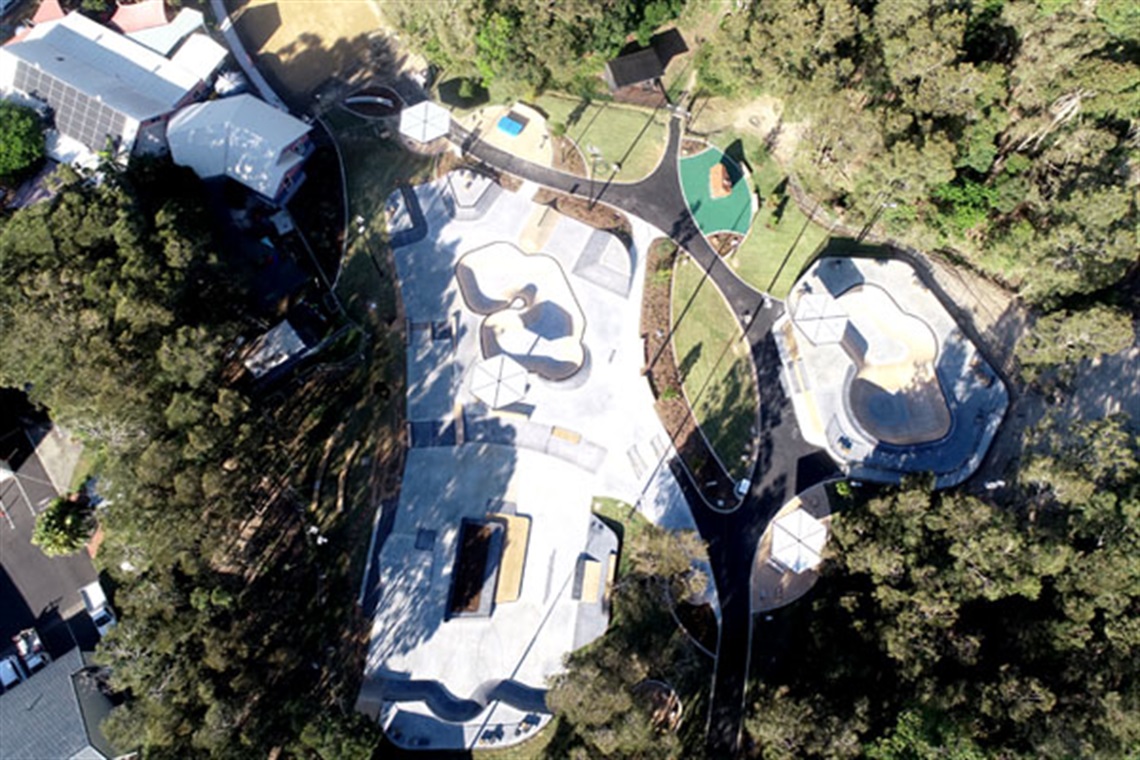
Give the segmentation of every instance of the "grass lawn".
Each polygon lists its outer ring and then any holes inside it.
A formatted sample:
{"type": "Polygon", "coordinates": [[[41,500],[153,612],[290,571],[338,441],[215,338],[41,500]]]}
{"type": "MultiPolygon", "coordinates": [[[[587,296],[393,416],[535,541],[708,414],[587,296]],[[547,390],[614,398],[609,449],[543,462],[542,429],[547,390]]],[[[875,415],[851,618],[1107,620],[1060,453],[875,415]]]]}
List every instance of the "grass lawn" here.
{"type": "Polygon", "coordinates": [[[679,258],[674,273],[672,300],[672,318],[675,322],[673,338],[674,351],[685,392],[703,432],[715,452],[735,480],[747,477],[751,461],[750,453],[751,429],[755,424],[759,400],[747,344],[743,340],[736,319],[713,284],[704,281],[704,272],[693,260],[686,256],[679,258]]]}
{"type": "Polygon", "coordinates": [[[352,0],[294,0],[290,3],[271,0],[228,0],[226,4],[239,34],[260,68],[267,71],[274,85],[285,90],[279,94],[296,103],[300,103],[329,78],[350,72],[372,55],[368,33],[381,27],[383,22],[371,4],[352,0]]]}
{"type": "MultiPolygon", "coordinates": [[[[649,174],[656,166],[664,149],[667,132],[667,112],[658,112],[605,102],[589,102],[570,96],[548,93],[539,97],[535,104],[547,114],[549,122],[557,122],[566,126],[566,136],[576,142],[590,164],[590,146],[596,147],[608,165],[620,163],[622,168],[616,177],[616,181],[635,181],[649,174]]],[[[598,176],[607,178],[611,171],[608,166],[604,170],[599,159],[598,176]]]]}
{"type": "Polygon", "coordinates": [[[760,208],[753,221],[751,230],[741,245],[728,259],[728,263],[746,282],[778,298],[785,298],[807,261],[828,237],[826,229],[810,221],[792,199],[780,200],[780,205],[774,206],[770,200],[780,197],[776,191],[786,176],[780,167],[764,150],[759,140],[751,136],[729,132],[718,137],[716,143],[724,149],[739,142],[745,160],[752,172],[752,180],[760,198],[760,208]]]}

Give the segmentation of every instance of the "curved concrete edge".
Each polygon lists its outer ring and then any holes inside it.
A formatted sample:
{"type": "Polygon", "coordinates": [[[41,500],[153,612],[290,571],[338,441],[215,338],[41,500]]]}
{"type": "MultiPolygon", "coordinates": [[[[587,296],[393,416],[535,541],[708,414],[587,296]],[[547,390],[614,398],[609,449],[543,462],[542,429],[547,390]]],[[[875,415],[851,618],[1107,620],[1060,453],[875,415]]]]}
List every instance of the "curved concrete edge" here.
{"type": "Polygon", "coordinates": [[[539,713],[549,713],[545,700],[546,690],[528,686],[510,679],[491,680],[480,684],[468,698],[457,697],[440,682],[433,680],[407,680],[385,679],[383,683],[383,698],[390,702],[420,701],[426,704],[436,716],[445,721],[456,723],[470,722],[495,702],[502,702],[524,711],[539,713]]]}

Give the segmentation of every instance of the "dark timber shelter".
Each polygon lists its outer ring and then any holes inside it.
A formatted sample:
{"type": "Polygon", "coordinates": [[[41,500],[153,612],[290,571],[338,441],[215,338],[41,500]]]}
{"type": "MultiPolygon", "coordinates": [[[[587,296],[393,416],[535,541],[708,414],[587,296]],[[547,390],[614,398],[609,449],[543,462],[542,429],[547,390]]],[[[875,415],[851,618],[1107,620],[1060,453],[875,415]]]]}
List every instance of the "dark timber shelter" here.
{"type": "Polygon", "coordinates": [[[663,75],[664,69],[655,47],[650,47],[631,53],[622,55],[608,62],[605,68],[604,77],[611,91],[655,81],[663,75]]]}

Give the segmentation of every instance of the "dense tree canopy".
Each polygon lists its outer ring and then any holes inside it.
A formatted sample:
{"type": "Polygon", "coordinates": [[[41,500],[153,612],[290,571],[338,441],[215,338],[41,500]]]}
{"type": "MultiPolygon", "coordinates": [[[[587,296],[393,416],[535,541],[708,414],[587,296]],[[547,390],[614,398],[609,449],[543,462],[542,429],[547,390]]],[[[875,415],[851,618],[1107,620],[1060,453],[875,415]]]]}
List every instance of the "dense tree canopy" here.
{"type": "Polygon", "coordinates": [[[930,3],[923,0],[774,0],[749,4],[723,21],[720,39],[702,51],[702,73],[706,88],[735,94],[761,91],[784,97],[787,118],[804,121],[807,130],[794,166],[810,191],[867,219],[883,211],[892,231],[924,249],[948,244],[966,253],[975,265],[1016,285],[1035,300],[1050,303],[1069,294],[1093,292],[1118,280],[1136,259],[1138,218],[1134,187],[1140,159],[1140,30],[1134,4],[1119,2],[1086,3],[1025,0],[973,0],[957,3],[930,3]]]}
{"type": "Polygon", "coordinates": [[[44,156],[45,142],[42,123],[35,111],[6,100],[0,100],[0,181],[10,179],[32,166],[44,156]]]}
{"type": "Polygon", "coordinates": [[[330,593],[352,597],[347,578],[323,579],[293,503],[275,495],[287,484],[274,423],[254,401],[220,382],[226,356],[247,317],[235,289],[241,277],[216,255],[197,180],[168,165],[139,165],[127,176],[110,171],[104,184],[92,186],[65,172],[58,197],[12,214],[0,230],[0,385],[31,386],[31,397],[100,454],[99,493],[110,503],[98,512],[107,537],[98,557],[116,578],[120,624],[101,643],[99,657],[112,667],[113,684],[131,698],[111,716],[105,731],[122,747],[141,747],[149,757],[247,757],[285,746],[307,756],[367,758],[377,740],[375,728],[340,717],[350,706],[315,705],[322,671],[309,666],[347,621],[328,624],[321,616],[330,593]],[[271,524],[280,552],[257,557],[281,563],[270,573],[245,572],[236,538],[257,509],[271,524]]]}
{"type": "MultiPolygon", "coordinates": [[[[682,757],[687,753],[678,734],[654,728],[651,705],[638,695],[637,687],[649,678],[668,683],[686,699],[705,689],[708,661],[689,641],[668,611],[677,601],[701,590],[708,579],[691,565],[693,560],[706,558],[703,542],[693,533],[672,533],[642,521],[622,545],[625,569],[613,593],[614,618],[604,638],[567,657],[568,671],[555,679],[546,701],[572,733],[551,754],[581,757],[682,757]]],[[[702,732],[697,728],[690,744],[699,749],[703,744],[702,732]]]]}
{"type": "Polygon", "coordinates": [[[1014,504],[1002,508],[959,493],[932,494],[918,485],[894,491],[854,506],[836,518],[831,562],[805,623],[808,634],[791,644],[782,668],[756,685],[754,707],[747,726],[765,757],[853,757],[865,752],[875,757],[1122,757],[1140,741],[1140,561],[1140,439],[1115,419],[1075,424],[1047,420],[1037,432],[1014,504]]]}
{"type": "Polygon", "coordinates": [[[85,501],[60,497],[52,501],[45,510],[37,515],[36,522],[31,541],[49,556],[61,556],[73,553],[81,549],[94,530],[94,521],[91,508],[85,501]]]}
{"type": "Polygon", "coordinates": [[[529,93],[548,85],[573,86],[576,81],[592,91],[591,81],[606,58],[618,52],[631,34],[644,43],[659,25],[677,16],[685,0],[561,0],[555,3],[535,3],[528,0],[448,0],[444,2],[423,3],[418,0],[396,0],[385,5],[395,21],[434,63],[444,68],[447,74],[479,78],[496,95],[529,93]]]}

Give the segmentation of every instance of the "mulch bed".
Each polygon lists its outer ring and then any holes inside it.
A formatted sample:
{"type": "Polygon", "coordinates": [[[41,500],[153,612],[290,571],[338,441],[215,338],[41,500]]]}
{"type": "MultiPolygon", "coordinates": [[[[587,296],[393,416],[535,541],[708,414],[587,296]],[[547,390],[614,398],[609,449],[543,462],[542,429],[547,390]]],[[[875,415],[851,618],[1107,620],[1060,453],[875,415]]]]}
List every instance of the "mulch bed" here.
{"type": "Polygon", "coordinates": [[[733,232],[721,232],[709,235],[708,239],[712,248],[716,251],[723,257],[732,254],[743,240],[743,235],[733,232]]]}
{"type": "Polygon", "coordinates": [[[575,219],[595,228],[609,232],[619,238],[628,249],[632,244],[632,228],[625,215],[601,203],[590,204],[588,200],[571,196],[545,188],[537,190],[533,199],[535,203],[550,206],[560,213],[575,219]]]}
{"type": "Polygon", "coordinates": [[[681,145],[681,153],[682,157],[692,156],[702,152],[709,147],[709,144],[702,140],[698,140],[690,138],[684,138],[681,145]]]}
{"type": "Polygon", "coordinates": [[[726,506],[736,503],[735,484],[711,451],[685,399],[670,339],[671,314],[670,301],[672,272],[677,250],[675,244],[665,239],[658,239],[651,247],[647,264],[645,293],[642,304],[641,330],[646,342],[646,374],[656,401],[656,411],[698,489],[709,503],[726,506]]]}
{"type": "Polygon", "coordinates": [[[587,171],[584,158],[574,142],[565,136],[552,137],[552,147],[554,155],[553,168],[576,176],[587,177],[587,171]]]}

